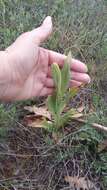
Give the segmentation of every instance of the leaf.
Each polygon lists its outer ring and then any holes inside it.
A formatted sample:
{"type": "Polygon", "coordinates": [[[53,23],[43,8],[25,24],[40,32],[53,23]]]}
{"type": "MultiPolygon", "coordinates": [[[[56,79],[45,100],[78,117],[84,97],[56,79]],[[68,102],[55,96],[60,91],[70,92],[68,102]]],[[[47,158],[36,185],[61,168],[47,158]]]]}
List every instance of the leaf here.
{"type": "Polygon", "coordinates": [[[74,116],[75,112],[75,109],[72,109],[68,111],[61,116],[60,123],[60,127],[62,127],[66,124],[71,120],[73,114],[74,116]]]}
{"type": "Polygon", "coordinates": [[[83,116],[83,114],[81,113],[75,112],[77,111],[73,108],[69,110],[64,114],[63,113],[63,117],[67,119],[67,118],[70,119],[75,118],[79,118],[83,116]]]}
{"type": "Polygon", "coordinates": [[[58,104],[57,109],[57,113],[60,114],[62,113],[66,105],[66,102],[64,100],[60,100],[62,101],[58,104]]]}
{"type": "Polygon", "coordinates": [[[50,111],[53,116],[56,114],[57,107],[56,102],[56,95],[55,92],[52,96],[48,96],[47,101],[48,110],[50,111]]]}
{"type": "Polygon", "coordinates": [[[82,117],[84,115],[81,113],[74,113],[76,114],[72,115],[72,118],[75,119],[82,117]]]}
{"type": "Polygon", "coordinates": [[[44,128],[43,121],[44,123],[44,118],[40,116],[38,117],[37,117],[34,115],[27,115],[29,116],[25,116],[24,120],[24,124],[25,124],[30,127],[39,128],[44,128]]]}
{"type": "Polygon", "coordinates": [[[51,113],[50,115],[49,110],[48,112],[46,107],[41,107],[31,106],[27,106],[23,109],[29,110],[27,111],[34,113],[38,116],[43,116],[43,117],[48,119],[51,120],[51,113]]]}
{"type": "Polygon", "coordinates": [[[44,128],[50,132],[53,132],[54,129],[53,122],[45,120],[44,120],[43,124],[44,128]]]}
{"type": "Polygon", "coordinates": [[[71,59],[71,54],[70,51],[66,59],[63,67],[61,71],[61,93],[63,96],[66,91],[68,87],[70,78],[70,65],[72,57],[71,59]]]}
{"type": "Polygon", "coordinates": [[[94,183],[87,179],[87,180],[83,177],[73,176],[75,177],[70,176],[66,176],[65,179],[65,181],[69,183],[70,187],[74,189],[74,188],[78,190],[82,189],[83,190],[87,190],[92,189],[99,190],[99,189],[95,187],[94,183]]]}
{"type": "Polygon", "coordinates": [[[61,72],[59,67],[57,63],[53,63],[51,67],[52,69],[52,75],[55,85],[55,87],[57,88],[57,92],[59,96],[61,92],[61,72]]]}
{"type": "Polygon", "coordinates": [[[52,132],[53,128],[53,123],[51,121],[47,121],[43,116],[29,115],[28,115],[24,117],[24,121],[23,121],[25,125],[29,126],[27,127],[41,128],[47,129],[47,130],[52,132]]]}

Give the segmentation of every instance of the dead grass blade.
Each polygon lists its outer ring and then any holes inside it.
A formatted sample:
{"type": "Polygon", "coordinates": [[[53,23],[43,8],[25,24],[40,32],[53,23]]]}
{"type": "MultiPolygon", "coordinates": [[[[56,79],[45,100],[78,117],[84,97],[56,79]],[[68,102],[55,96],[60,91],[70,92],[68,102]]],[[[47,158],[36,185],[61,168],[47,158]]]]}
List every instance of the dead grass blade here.
{"type": "Polygon", "coordinates": [[[27,106],[23,109],[27,110],[32,113],[36,114],[38,116],[42,116],[50,120],[51,120],[51,113],[50,115],[49,110],[48,112],[46,107],[41,107],[31,106],[27,106]]]}
{"type": "Polygon", "coordinates": [[[70,176],[66,176],[65,179],[65,181],[69,183],[70,187],[74,188],[72,189],[76,188],[78,190],[82,189],[83,190],[87,190],[92,189],[99,190],[95,187],[94,183],[87,179],[87,180],[83,177],[73,176],[75,177],[70,176]]]}

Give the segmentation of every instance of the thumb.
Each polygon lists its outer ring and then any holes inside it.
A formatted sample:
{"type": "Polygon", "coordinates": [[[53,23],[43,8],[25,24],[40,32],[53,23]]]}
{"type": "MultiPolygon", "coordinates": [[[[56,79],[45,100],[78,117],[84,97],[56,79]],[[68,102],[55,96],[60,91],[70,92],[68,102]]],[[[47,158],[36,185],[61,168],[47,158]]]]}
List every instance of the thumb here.
{"type": "Polygon", "coordinates": [[[47,16],[43,22],[41,26],[31,31],[32,37],[33,38],[35,38],[36,43],[40,44],[41,43],[49,37],[52,32],[52,20],[50,16],[47,16]]]}

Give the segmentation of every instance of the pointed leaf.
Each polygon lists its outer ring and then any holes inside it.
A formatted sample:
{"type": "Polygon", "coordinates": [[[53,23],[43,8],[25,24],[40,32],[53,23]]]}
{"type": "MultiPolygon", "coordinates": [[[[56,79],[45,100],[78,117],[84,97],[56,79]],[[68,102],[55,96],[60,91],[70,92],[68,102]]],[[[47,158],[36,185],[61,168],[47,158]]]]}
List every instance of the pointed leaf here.
{"type": "Polygon", "coordinates": [[[61,72],[59,67],[57,63],[53,63],[52,66],[52,74],[55,85],[55,86],[57,89],[58,96],[60,94],[61,90],[61,72]]]}
{"type": "Polygon", "coordinates": [[[56,106],[56,94],[54,93],[53,95],[48,97],[47,102],[48,109],[51,113],[53,117],[56,113],[56,109],[57,111],[56,106]]]}
{"type": "Polygon", "coordinates": [[[57,107],[57,113],[60,114],[63,112],[66,105],[66,103],[63,99],[57,107]]]}
{"type": "Polygon", "coordinates": [[[77,119],[83,116],[83,113],[77,113],[79,112],[76,113],[73,115],[72,116],[73,119],[77,119]]]}
{"type": "Polygon", "coordinates": [[[50,121],[45,120],[43,123],[44,128],[50,132],[53,132],[54,128],[53,123],[50,121]]]}
{"type": "Polygon", "coordinates": [[[51,120],[51,115],[45,106],[43,107],[44,106],[40,107],[36,107],[35,105],[33,106],[25,106],[24,109],[29,111],[30,112],[31,112],[38,116],[43,116],[43,117],[48,119],[51,120]]]}
{"type": "Polygon", "coordinates": [[[72,118],[72,117],[75,113],[76,112],[75,109],[72,109],[66,112],[66,113],[62,115],[60,122],[60,127],[62,127],[69,122],[72,118]]]}
{"type": "Polygon", "coordinates": [[[65,63],[61,71],[61,79],[62,77],[61,84],[61,94],[63,94],[63,96],[66,91],[68,87],[70,78],[70,65],[72,57],[71,59],[71,53],[69,53],[65,61],[65,63]]]}
{"type": "Polygon", "coordinates": [[[24,124],[25,124],[29,127],[40,128],[44,128],[43,121],[44,123],[44,118],[40,116],[38,117],[34,115],[29,115],[25,117],[24,120],[24,124]]]}

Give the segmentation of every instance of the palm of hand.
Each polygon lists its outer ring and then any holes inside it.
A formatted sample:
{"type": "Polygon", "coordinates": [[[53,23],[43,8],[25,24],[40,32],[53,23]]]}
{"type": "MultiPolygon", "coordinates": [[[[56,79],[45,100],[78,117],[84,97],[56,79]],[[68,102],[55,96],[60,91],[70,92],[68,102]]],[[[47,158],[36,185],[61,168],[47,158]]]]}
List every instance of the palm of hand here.
{"type": "MultiPolygon", "coordinates": [[[[48,94],[51,92],[51,88],[50,90],[46,85],[47,81],[48,69],[49,65],[48,64],[48,53],[45,49],[38,47],[36,47],[35,50],[36,59],[32,59],[34,58],[30,56],[30,60],[32,60],[32,62],[30,61],[28,62],[26,61],[26,67],[23,71],[24,76],[26,76],[25,81],[22,76],[22,82],[23,86],[21,86],[21,89],[19,95],[15,98],[18,99],[28,99],[32,97],[39,96],[44,96],[48,94]],[[31,69],[27,68],[30,67],[31,67],[31,69]]],[[[23,64],[22,62],[22,66],[25,65],[25,61],[23,64]]]]}
{"type": "MultiPolygon", "coordinates": [[[[15,73],[15,78],[12,79],[13,82],[13,84],[15,80],[17,82],[15,90],[15,96],[12,98],[20,100],[21,99],[28,99],[32,97],[39,96],[45,96],[50,91],[49,88],[46,87],[46,83],[48,71],[48,51],[42,48],[41,48],[33,43],[29,37],[29,33],[26,33],[22,35],[7,49],[7,51],[10,55],[11,51],[13,55],[12,58],[11,64],[12,72],[15,73]],[[14,58],[15,56],[15,60],[14,58]],[[17,60],[16,58],[17,56],[17,60]]],[[[14,84],[13,85],[13,89],[11,86],[10,90],[11,92],[10,93],[14,94],[14,84]]]]}
{"type": "MultiPolygon", "coordinates": [[[[53,62],[57,62],[60,66],[63,66],[64,61],[66,57],[66,56],[53,51],[47,50],[43,48],[39,47],[40,43],[44,41],[44,40],[48,38],[52,31],[52,23],[50,17],[47,17],[43,23],[39,28],[33,30],[33,31],[22,34],[6,51],[10,60],[9,69],[11,70],[10,74],[12,79],[8,81],[8,88],[6,91],[4,99],[13,100],[19,100],[32,98],[36,96],[43,96],[48,95],[53,92],[54,85],[50,72],[50,67],[53,62]]],[[[72,80],[70,81],[70,85],[77,86],[81,85],[82,82],[86,82],[85,83],[89,82],[90,78],[89,77],[86,73],[87,72],[87,68],[84,64],[79,61],[72,59],[71,69],[72,71],[72,80]]],[[[7,79],[8,80],[8,76],[7,79]]]]}

